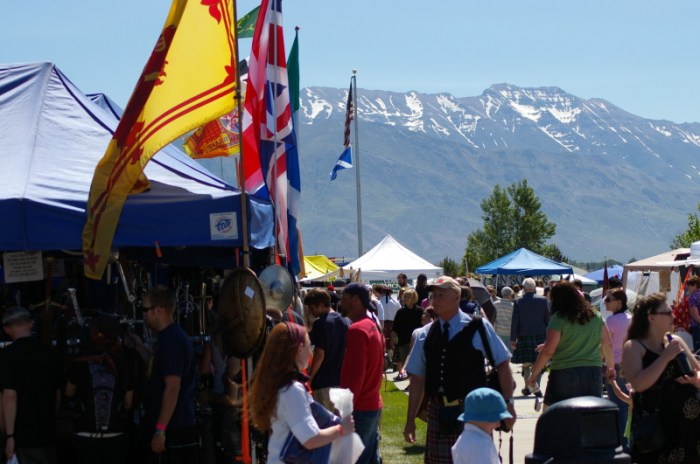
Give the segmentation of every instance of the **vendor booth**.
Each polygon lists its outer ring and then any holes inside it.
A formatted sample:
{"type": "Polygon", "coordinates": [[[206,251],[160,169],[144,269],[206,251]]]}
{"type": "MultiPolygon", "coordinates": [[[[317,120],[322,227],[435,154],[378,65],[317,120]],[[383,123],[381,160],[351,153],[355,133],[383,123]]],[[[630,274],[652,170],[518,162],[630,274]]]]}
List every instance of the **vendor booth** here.
{"type": "MultiPolygon", "coordinates": [[[[78,89],[51,63],[0,66],[0,164],[0,215],[5,225],[0,230],[0,250],[80,250],[82,229],[85,222],[85,209],[94,169],[103,155],[118,121],[114,113],[95,103],[78,89]]],[[[144,169],[152,187],[144,193],[129,196],[124,206],[114,238],[113,247],[154,247],[156,242],[161,247],[205,246],[235,248],[242,244],[240,193],[196,163],[171,144],[157,153],[144,169]]],[[[248,203],[251,244],[259,249],[272,245],[272,207],[268,204],[252,197],[248,203]]]]}

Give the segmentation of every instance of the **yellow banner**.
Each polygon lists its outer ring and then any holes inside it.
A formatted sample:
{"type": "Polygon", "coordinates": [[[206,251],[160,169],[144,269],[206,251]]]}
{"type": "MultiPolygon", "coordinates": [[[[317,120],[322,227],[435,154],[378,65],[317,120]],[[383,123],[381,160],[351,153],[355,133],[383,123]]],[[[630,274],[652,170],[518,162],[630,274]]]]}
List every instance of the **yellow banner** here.
{"type": "Polygon", "coordinates": [[[130,193],[138,193],[150,187],[142,171],[153,155],[165,145],[185,133],[232,111],[235,106],[237,60],[235,54],[234,0],[174,0],[162,32],[144,69],[104,156],[96,168],[91,187],[87,210],[87,219],[83,232],[84,271],[86,276],[95,279],[101,279],[109,257],[112,242],[124,202],[130,193]]]}

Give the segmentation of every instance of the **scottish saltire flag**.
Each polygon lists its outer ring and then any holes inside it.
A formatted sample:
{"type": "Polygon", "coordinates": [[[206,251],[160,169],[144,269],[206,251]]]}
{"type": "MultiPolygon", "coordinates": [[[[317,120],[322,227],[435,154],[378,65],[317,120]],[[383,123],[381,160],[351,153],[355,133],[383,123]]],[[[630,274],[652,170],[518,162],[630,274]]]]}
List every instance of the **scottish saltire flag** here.
{"type": "Polygon", "coordinates": [[[234,107],[236,87],[236,65],[234,15],[235,0],[200,1],[196,0],[173,0],[164,27],[144,68],[106,152],[96,168],[91,185],[83,234],[84,273],[88,278],[101,279],[109,257],[113,238],[126,197],[149,188],[149,182],[143,174],[144,167],[158,150],[186,132],[232,111],[234,107]]]}
{"type": "Polygon", "coordinates": [[[353,168],[352,161],[350,137],[350,125],[355,116],[354,102],[353,97],[353,84],[351,80],[346,107],[346,115],[344,135],[344,149],[331,172],[330,177],[331,182],[337,178],[337,172],[344,169],[353,168]]]}
{"type": "Polygon", "coordinates": [[[332,170],[330,176],[331,181],[335,180],[337,176],[337,172],[344,169],[352,168],[352,146],[350,145],[345,148],[345,149],[340,156],[332,170]]]}
{"type": "Polygon", "coordinates": [[[243,184],[248,194],[270,199],[275,209],[277,253],[285,257],[294,274],[300,269],[296,238],[296,223],[298,216],[300,181],[296,139],[293,126],[282,22],[281,0],[262,0],[253,40],[244,105],[243,126],[243,184]],[[294,227],[290,227],[290,217],[294,227]]]}

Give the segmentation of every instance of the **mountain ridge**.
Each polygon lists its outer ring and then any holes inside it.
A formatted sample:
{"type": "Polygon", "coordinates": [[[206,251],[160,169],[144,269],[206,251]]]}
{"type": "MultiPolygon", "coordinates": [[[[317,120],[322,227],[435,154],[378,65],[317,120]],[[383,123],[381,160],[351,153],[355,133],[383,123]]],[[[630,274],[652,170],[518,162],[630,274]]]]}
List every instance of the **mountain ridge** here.
{"type": "MultiPolygon", "coordinates": [[[[364,252],[388,234],[433,263],[447,256],[461,260],[468,233],[482,225],[480,202],[490,194],[496,184],[504,187],[525,177],[542,202],[542,209],[557,226],[557,233],[552,240],[568,257],[581,261],[598,260],[606,256],[624,261],[665,251],[674,236],[686,229],[688,213],[695,211],[700,185],[700,123],[679,123],[641,118],[601,98],[582,99],[556,86],[523,87],[502,83],[493,85],[477,96],[458,98],[446,92],[429,94],[358,89],[359,148],[362,176],[364,252]]],[[[329,182],[329,173],[342,149],[347,89],[309,87],[302,89],[300,125],[298,133],[302,179],[302,229],[305,253],[335,256],[357,256],[354,170],[341,171],[336,181],[329,182]]],[[[353,123],[351,141],[355,140],[353,123]]]]}

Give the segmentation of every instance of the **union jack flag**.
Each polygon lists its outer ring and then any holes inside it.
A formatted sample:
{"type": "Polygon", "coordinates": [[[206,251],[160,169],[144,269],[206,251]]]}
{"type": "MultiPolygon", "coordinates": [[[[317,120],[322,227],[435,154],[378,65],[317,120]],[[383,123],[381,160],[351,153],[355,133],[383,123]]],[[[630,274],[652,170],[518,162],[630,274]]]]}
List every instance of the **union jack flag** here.
{"type": "Polygon", "coordinates": [[[262,0],[253,39],[244,106],[243,125],[243,141],[244,187],[249,194],[270,199],[275,209],[277,250],[279,254],[285,257],[292,273],[297,274],[301,268],[298,250],[298,237],[297,222],[299,218],[300,194],[300,181],[299,164],[296,141],[292,118],[284,41],[281,0],[262,0]]]}

